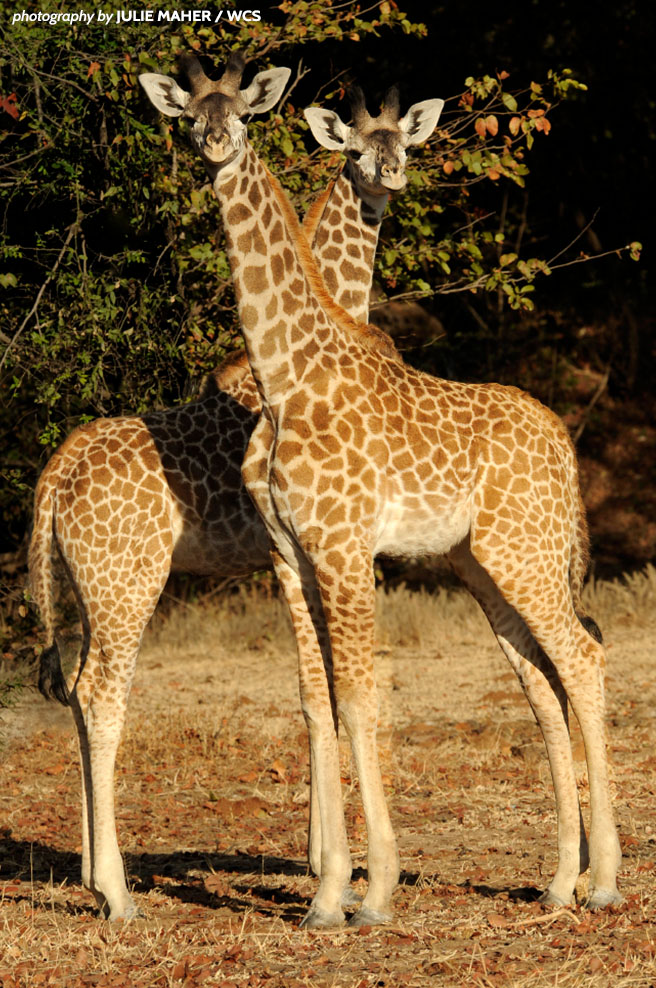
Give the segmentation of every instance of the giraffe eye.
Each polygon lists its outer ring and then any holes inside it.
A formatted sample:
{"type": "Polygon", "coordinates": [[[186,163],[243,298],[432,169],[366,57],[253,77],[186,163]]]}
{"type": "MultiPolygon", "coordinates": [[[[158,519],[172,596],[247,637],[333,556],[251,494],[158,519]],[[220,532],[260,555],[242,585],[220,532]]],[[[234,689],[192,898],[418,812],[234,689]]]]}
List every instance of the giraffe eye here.
{"type": "Polygon", "coordinates": [[[354,162],[359,161],[362,156],[363,152],[356,150],[350,150],[349,155],[354,162]]]}

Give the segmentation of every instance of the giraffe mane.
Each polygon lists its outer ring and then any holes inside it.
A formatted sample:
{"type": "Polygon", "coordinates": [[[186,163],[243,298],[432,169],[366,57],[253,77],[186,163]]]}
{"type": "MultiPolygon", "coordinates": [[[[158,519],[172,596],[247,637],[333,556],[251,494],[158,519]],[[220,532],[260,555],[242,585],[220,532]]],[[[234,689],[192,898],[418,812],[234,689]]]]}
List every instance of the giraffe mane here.
{"type": "Polygon", "coordinates": [[[213,396],[219,391],[225,391],[238,384],[251,374],[250,366],[245,351],[239,350],[231,353],[215,368],[202,379],[198,397],[204,399],[213,396]]]}
{"type": "Polygon", "coordinates": [[[290,202],[278,179],[270,171],[267,166],[262,164],[275,197],[280,206],[289,231],[297,247],[298,259],[312,291],[320,305],[339,327],[351,334],[369,350],[383,353],[400,361],[402,361],[391,338],[375,326],[357,321],[331,297],[327,289],[306,235],[290,202]]]}
{"type": "Polygon", "coordinates": [[[336,180],[332,180],[324,191],[312,202],[305,215],[302,224],[302,228],[309,243],[312,244],[327,203],[332,193],[336,180]]]}

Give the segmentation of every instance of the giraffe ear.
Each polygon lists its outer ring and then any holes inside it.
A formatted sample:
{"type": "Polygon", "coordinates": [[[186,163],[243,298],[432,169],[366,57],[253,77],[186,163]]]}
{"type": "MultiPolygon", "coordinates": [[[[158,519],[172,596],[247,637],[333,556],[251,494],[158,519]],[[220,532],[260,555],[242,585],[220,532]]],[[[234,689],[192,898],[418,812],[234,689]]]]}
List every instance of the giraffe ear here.
{"type": "Polygon", "coordinates": [[[314,137],[321,146],[330,150],[344,151],[346,146],[350,129],[335,112],[317,107],[308,107],[303,111],[314,137]]]}
{"type": "Polygon", "coordinates": [[[444,101],[440,99],[431,99],[412,105],[406,114],[399,122],[399,127],[406,136],[409,145],[416,145],[425,141],[433,131],[438,121],[444,105],[444,101]]]}
{"type": "Polygon", "coordinates": [[[189,93],[180,88],[172,78],[158,73],[144,73],[139,76],[139,80],[150,100],[158,110],[168,116],[175,117],[180,116],[184,111],[191,97],[189,93]]]}
{"type": "Polygon", "coordinates": [[[241,97],[249,107],[251,113],[264,113],[271,109],[280,99],[291,72],[290,68],[281,67],[268,70],[258,73],[248,87],[240,92],[241,97]]]}

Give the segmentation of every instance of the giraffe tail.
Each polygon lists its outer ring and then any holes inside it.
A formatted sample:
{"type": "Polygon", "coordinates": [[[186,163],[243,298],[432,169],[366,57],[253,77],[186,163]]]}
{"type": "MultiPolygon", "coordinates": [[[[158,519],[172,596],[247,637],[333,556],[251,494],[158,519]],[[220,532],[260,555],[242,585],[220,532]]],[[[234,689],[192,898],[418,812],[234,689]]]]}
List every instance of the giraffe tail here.
{"type": "Polygon", "coordinates": [[[58,644],[55,635],[55,623],[53,601],[53,575],[52,566],[54,510],[52,497],[53,491],[49,483],[48,468],[46,467],[40,478],[36,488],[33,527],[28,553],[29,588],[42,618],[49,644],[43,650],[40,655],[38,687],[45,699],[55,699],[67,707],[70,703],[70,697],[63,672],[58,644]]]}
{"type": "Polygon", "coordinates": [[[575,612],[579,620],[588,633],[599,643],[603,642],[602,633],[595,621],[585,613],[582,603],[582,594],[584,581],[589,567],[589,535],[585,509],[579,492],[577,490],[577,508],[574,539],[571,550],[570,565],[570,584],[575,612]]]}

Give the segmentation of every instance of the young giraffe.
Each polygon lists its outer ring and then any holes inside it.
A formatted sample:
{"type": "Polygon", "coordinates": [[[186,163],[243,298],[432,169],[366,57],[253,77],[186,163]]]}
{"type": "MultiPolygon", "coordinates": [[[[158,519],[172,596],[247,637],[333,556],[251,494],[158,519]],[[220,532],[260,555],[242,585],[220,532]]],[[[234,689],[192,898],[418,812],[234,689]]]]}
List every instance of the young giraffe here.
{"type": "MultiPolygon", "coordinates": [[[[171,570],[234,577],[268,567],[271,563],[267,533],[241,480],[240,466],[260,409],[259,396],[244,353],[229,358],[210,378],[201,399],[182,407],[138,417],[97,420],[74,431],[49,461],[38,482],[30,554],[30,582],[52,645],[42,652],[40,682],[42,692],[72,706],[79,737],[83,784],[83,881],[93,892],[104,914],[113,919],[129,917],[137,910],[128,892],[118,848],[113,803],[113,768],[141,637],[171,570]],[[65,685],[54,638],[51,559],[53,539],[72,581],[83,615],[85,641],[77,667],[65,685]]],[[[305,224],[320,267],[334,279],[336,299],[360,318],[367,313],[378,231],[389,192],[405,183],[405,146],[422,142],[434,128],[443,102],[435,100],[413,106],[401,121],[396,91],[389,92],[382,113],[373,119],[366,111],[361,90],[353,95],[354,127],[348,129],[335,114],[313,108],[307,115],[323,114],[342,134],[347,155],[354,146],[353,159],[307,213],[305,224]],[[346,258],[346,272],[340,272],[333,242],[340,238],[346,258]]],[[[310,838],[310,856],[318,869],[318,813],[310,812],[315,836],[310,838]]]]}
{"type": "Polygon", "coordinates": [[[368,892],[351,922],[357,925],[388,921],[400,864],[384,796],[376,748],[376,700],[373,667],[374,555],[446,553],[481,604],[534,709],[545,738],[554,780],[558,818],[558,868],[544,898],[553,903],[570,902],[579,873],[587,866],[587,845],[581,823],[566,713],[568,698],[581,726],[588,766],[591,805],[589,906],[600,907],[619,900],[615,879],[621,857],[610,798],[604,731],[604,650],[577,614],[588,546],[574,449],[563,424],[553,413],[517,389],[495,385],[468,385],[439,380],[408,367],[386,347],[364,346],[328,293],[282,189],[231,122],[239,107],[239,64],[233,56],[220,83],[211,83],[196,65],[189,73],[191,94],[164,76],[147,88],[155,105],[170,116],[183,113],[193,121],[192,140],[211,174],[223,217],[247,354],[262,398],[263,412],[251,440],[241,473],[274,542],[273,558],[297,631],[302,704],[309,730],[321,821],[320,886],[303,924],[326,927],[343,921],[341,898],[351,874],[341,795],[336,730],[337,715],[347,728],[358,773],[368,831],[368,892]],[[307,612],[316,622],[314,633],[308,631],[307,612]]]}

